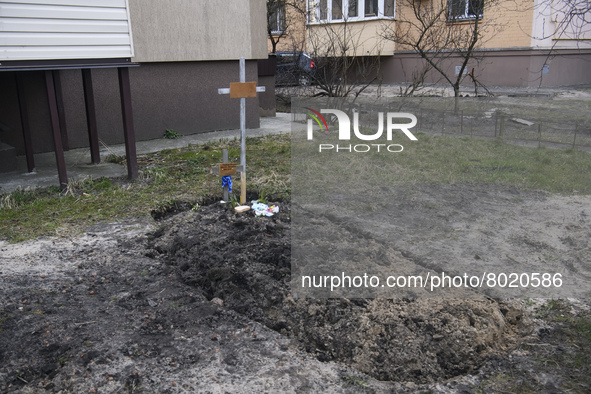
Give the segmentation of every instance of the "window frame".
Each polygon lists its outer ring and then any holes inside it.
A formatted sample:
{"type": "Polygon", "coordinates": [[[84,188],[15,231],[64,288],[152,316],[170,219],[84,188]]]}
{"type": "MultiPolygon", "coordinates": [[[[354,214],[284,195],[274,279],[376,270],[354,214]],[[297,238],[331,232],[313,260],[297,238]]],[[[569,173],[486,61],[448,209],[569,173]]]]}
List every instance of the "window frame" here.
{"type": "Polygon", "coordinates": [[[483,18],[484,0],[478,0],[480,3],[480,12],[476,13],[470,14],[470,3],[475,0],[449,0],[448,7],[448,22],[463,21],[479,20],[483,18]],[[453,6],[454,2],[464,2],[464,13],[459,15],[453,15],[453,6]]]}
{"type": "Polygon", "coordinates": [[[348,16],[350,3],[354,0],[340,0],[342,5],[341,9],[345,11],[348,17],[333,18],[332,10],[333,8],[333,0],[322,1],[322,3],[326,3],[326,13],[321,10],[321,0],[306,0],[306,9],[308,17],[307,24],[336,23],[362,21],[368,21],[382,19],[394,19],[396,14],[396,0],[377,0],[378,7],[378,11],[377,15],[367,15],[366,17],[365,6],[366,0],[357,0],[357,16],[348,16]],[[387,2],[393,2],[392,11],[393,15],[389,16],[385,15],[385,7],[387,2]],[[323,19],[322,20],[321,15],[325,13],[327,18],[323,19]]]}
{"type": "MultiPolygon", "coordinates": [[[[277,30],[271,30],[271,34],[275,36],[276,35],[282,35],[286,33],[286,11],[285,4],[282,4],[274,10],[274,14],[275,18],[273,19],[276,24],[277,30]]],[[[273,15],[269,19],[268,24],[272,19],[273,15]]]]}

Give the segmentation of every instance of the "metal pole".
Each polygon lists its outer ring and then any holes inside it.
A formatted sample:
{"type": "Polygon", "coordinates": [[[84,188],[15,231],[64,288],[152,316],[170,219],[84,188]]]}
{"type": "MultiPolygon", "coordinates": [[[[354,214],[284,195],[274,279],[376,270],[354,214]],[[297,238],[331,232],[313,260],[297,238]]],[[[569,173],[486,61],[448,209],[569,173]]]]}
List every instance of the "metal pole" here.
{"type": "Polygon", "coordinates": [[[60,186],[64,191],[67,188],[68,180],[62,142],[60,129],[60,125],[56,99],[55,93],[55,89],[52,71],[46,69],[45,74],[45,79],[47,91],[50,117],[52,128],[52,133],[54,144],[58,175],[60,186]]]}
{"type": "Polygon", "coordinates": [[[128,177],[130,180],[138,178],[138,169],[136,149],[136,143],[133,119],[130,82],[129,77],[129,71],[127,67],[119,67],[118,71],[120,94],[123,122],[123,126],[128,172],[128,177]]]}
{"type": "Polygon", "coordinates": [[[56,102],[58,113],[62,143],[64,151],[69,151],[69,144],[66,125],[65,110],[63,100],[62,83],[61,85],[60,70],[52,70],[56,95],[56,102]]]}
{"type": "Polygon", "coordinates": [[[98,134],[96,114],[91,71],[90,69],[82,69],[82,75],[85,104],[87,120],[87,124],[91,158],[91,162],[94,164],[100,164],[100,154],[98,134]]]}
{"type": "MultiPolygon", "coordinates": [[[[241,178],[241,194],[240,203],[245,205],[246,199],[246,124],[246,98],[240,98],[240,118],[241,140],[241,163],[242,167],[241,178]]],[[[240,82],[242,83],[246,82],[245,71],[245,58],[241,57],[239,62],[240,68],[240,82]]]]}
{"type": "Polygon", "coordinates": [[[33,145],[28,113],[28,108],[26,103],[24,82],[21,77],[21,73],[17,72],[15,74],[17,89],[17,95],[19,103],[20,116],[25,146],[25,150],[28,172],[31,173],[35,171],[35,165],[33,149],[33,145]]]}

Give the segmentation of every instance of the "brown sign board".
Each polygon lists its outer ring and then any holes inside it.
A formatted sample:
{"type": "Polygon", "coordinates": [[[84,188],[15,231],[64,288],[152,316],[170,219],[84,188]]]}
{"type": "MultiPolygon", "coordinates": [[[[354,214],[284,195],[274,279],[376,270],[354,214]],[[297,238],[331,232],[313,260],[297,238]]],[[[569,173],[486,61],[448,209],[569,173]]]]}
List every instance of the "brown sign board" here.
{"type": "Polygon", "coordinates": [[[235,163],[221,163],[223,164],[219,164],[219,175],[222,176],[235,175],[237,171],[237,164],[235,163]]]}
{"type": "Polygon", "coordinates": [[[224,176],[234,175],[238,172],[242,172],[242,166],[235,163],[220,163],[219,165],[213,166],[210,169],[210,173],[215,175],[224,176]]]}
{"type": "Polygon", "coordinates": [[[256,97],[256,82],[238,82],[236,83],[230,83],[230,98],[239,98],[256,97]]]}

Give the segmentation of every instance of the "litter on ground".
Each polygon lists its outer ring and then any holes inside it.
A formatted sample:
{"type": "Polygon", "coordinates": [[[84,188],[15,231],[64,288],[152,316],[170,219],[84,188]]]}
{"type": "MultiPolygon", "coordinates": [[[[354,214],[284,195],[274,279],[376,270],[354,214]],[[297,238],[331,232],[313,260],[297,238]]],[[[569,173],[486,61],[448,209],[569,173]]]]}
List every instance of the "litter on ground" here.
{"type": "Polygon", "coordinates": [[[254,201],[252,203],[252,208],[255,212],[256,216],[273,216],[275,212],[276,213],[279,212],[279,207],[274,205],[269,207],[267,204],[261,203],[254,201]]]}

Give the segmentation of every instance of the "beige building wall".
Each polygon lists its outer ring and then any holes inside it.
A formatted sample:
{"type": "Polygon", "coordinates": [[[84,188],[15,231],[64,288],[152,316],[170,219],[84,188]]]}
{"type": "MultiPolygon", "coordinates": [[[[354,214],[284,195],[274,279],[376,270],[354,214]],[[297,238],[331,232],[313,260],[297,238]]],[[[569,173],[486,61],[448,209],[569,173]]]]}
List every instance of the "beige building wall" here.
{"type": "Polygon", "coordinates": [[[308,25],[307,36],[307,51],[321,56],[330,55],[331,47],[335,46],[338,48],[340,44],[346,42],[348,48],[347,55],[352,56],[362,56],[393,55],[395,48],[395,44],[391,41],[382,39],[382,32],[385,26],[393,26],[395,21],[389,20],[380,20],[360,21],[343,23],[341,22],[312,24],[308,25]]]}
{"type": "Polygon", "coordinates": [[[242,57],[249,59],[267,58],[267,49],[265,45],[266,29],[266,4],[264,0],[129,0],[131,22],[135,53],[133,61],[140,62],[204,61],[211,60],[230,60],[242,57]]]}
{"type": "MultiPolygon", "coordinates": [[[[484,0],[485,4],[482,17],[479,21],[480,38],[477,47],[484,49],[515,48],[530,48],[533,17],[533,10],[534,0],[484,0]]],[[[429,0],[434,11],[443,9],[438,25],[444,30],[448,28],[470,30],[474,24],[473,20],[451,24],[447,22],[448,0],[429,0]]],[[[408,0],[397,2],[397,15],[399,20],[412,22],[418,24],[414,16],[408,0]]],[[[399,46],[396,50],[403,51],[409,49],[399,46]]],[[[404,28],[404,24],[400,23],[398,29],[404,28]]]]}
{"type": "MultiPolygon", "coordinates": [[[[591,56],[588,34],[591,29],[573,40],[568,34],[557,40],[555,32],[560,16],[556,11],[557,5],[566,0],[554,0],[552,10],[544,9],[541,4],[547,5],[546,0],[485,0],[485,7],[479,26],[481,35],[477,44],[474,58],[468,62],[467,68],[483,85],[539,87],[578,85],[591,83],[591,74],[588,69],[591,56]],[[549,56],[551,47],[553,56],[549,56]]],[[[398,45],[394,56],[390,58],[383,58],[382,66],[386,83],[399,83],[410,82],[414,71],[423,69],[426,63],[420,56],[398,45]]],[[[444,11],[439,22],[444,31],[449,27],[458,31],[471,29],[474,21],[461,22],[451,25],[446,21],[448,0],[423,0],[423,2],[444,11]]],[[[455,77],[455,72],[464,59],[454,54],[438,65],[448,75],[455,77]]],[[[402,21],[408,18],[410,6],[404,7],[405,2],[414,0],[398,0],[397,5],[397,30],[402,31],[402,21]]],[[[425,78],[426,83],[446,83],[438,72],[430,71],[425,78]]],[[[461,82],[465,85],[473,87],[472,80],[467,77],[461,82]]]]}
{"type": "MultiPolygon", "coordinates": [[[[305,10],[305,3],[298,0],[296,0],[296,6],[304,8],[303,10],[299,11],[290,6],[286,7],[286,30],[282,37],[274,36],[275,41],[279,37],[279,41],[277,44],[277,51],[284,51],[305,50],[306,20],[305,10]]],[[[270,54],[272,51],[272,46],[271,39],[267,37],[267,49],[270,54]]]]}
{"type": "Polygon", "coordinates": [[[481,43],[480,48],[487,49],[529,48],[531,44],[531,35],[533,20],[533,14],[534,0],[494,0],[492,6],[485,8],[481,22],[486,29],[486,33],[481,39],[481,43]]]}

